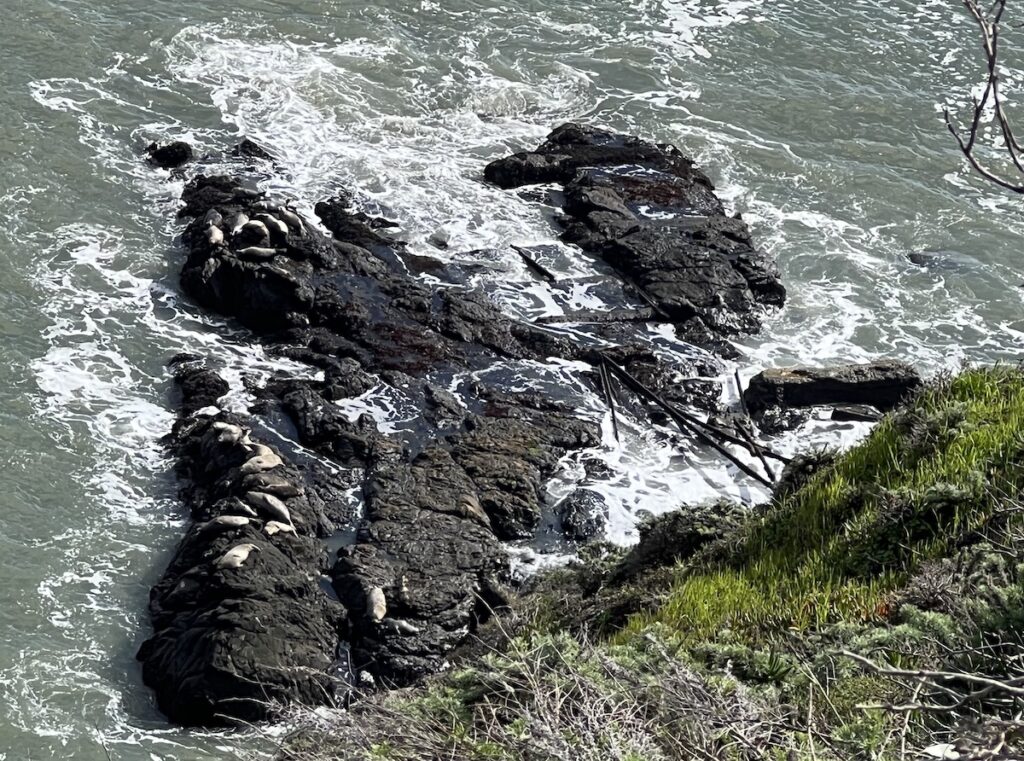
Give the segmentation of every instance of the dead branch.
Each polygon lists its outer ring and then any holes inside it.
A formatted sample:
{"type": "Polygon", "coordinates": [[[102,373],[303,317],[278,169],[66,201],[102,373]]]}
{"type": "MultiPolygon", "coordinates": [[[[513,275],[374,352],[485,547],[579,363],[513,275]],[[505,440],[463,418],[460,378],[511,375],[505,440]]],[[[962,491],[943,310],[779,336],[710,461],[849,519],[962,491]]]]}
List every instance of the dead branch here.
{"type": "Polygon", "coordinates": [[[986,10],[978,0],[963,0],[964,5],[975,21],[981,34],[987,74],[985,86],[981,98],[972,97],[972,114],[967,128],[956,122],[947,107],[944,111],[946,126],[956,141],[961,151],[973,169],[988,180],[1012,192],[1024,194],[1024,183],[1014,177],[1008,177],[984,165],[976,153],[980,128],[985,115],[990,109],[1002,135],[1005,150],[1019,175],[1024,175],[1023,150],[1014,133],[1011,122],[1005,110],[1000,85],[999,62],[999,46],[1002,21],[1006,6],[1006,0],[995,0],[994,4],[986,10]]]}

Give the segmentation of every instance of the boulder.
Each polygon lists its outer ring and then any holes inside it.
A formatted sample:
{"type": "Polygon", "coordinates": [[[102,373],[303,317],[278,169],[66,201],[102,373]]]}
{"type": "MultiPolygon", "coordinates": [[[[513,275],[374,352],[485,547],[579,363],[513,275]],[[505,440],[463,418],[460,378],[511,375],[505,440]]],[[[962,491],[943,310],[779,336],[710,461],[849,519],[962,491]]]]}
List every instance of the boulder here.
{"type": "Polygon", "coordinates": [[[192,147],[184,141],[175,141],[170,143],[163,145],[154,142],[147,147],[148,161],[154,166],[165,169],[172,169],[180,167],[194,159],[194,153],[192,147]]]}
{"type": "Polygon", "coordinates": [[[786,408],[831,405],[870,405],[882,411],[893,409],[923,383],[919,374],[911,365],[896,361],[881,361],[867,364],[838,365],[822,368],[800,367],[766,370],[753,377],[744,393],[744,398],[751,413],[756,415],[772,407],[786,408]]]}
{"type": "Polygon", "coordinates": [[[597,492],[586,488],[577,488],[556,505],[555,511],[561,521],[562,531],[567,538],[577,541],[587,541],[601,535],[608,520],[608,506],[603,496],[597,492]]]}

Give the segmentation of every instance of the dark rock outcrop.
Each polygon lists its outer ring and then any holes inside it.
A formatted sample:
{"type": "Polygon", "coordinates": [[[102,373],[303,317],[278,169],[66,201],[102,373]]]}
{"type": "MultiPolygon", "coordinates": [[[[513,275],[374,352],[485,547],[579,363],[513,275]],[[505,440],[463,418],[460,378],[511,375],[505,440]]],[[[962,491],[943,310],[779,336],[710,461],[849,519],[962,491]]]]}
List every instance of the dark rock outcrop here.
{"type": "Polygon", "coordinates": [[[316,479],[301,472],[252,436],[252,431],[226,414],[199,416],[189,413],[197,404],[189,392],[209,385],[211,371],[185,363],[177,368],[177,379],[187,403],[172,438],[179,468],[189,485],[183,494],[195,520],[164,575],[151,592],[150,611],[154,632],[139,651],[144,681],[154,689],[160,709],[175,722],[188,725],[212,725],[234,720],[255,721],[266,717],[282,704],[298,700],[314,705],[333,693],[339,676],[336,661],[337,644],[344,629],[345,609],[322,592],[317,579],[328,563],[316,529],[326,521],[306,496],[307,487],[316,488],[316,479]],[[240,563],[229,554],[246,554],[240,563]]]}
{"type": "Polygon", "coordinates": [[[192,147],[184,141],[175,141],[170,143],[163,145],[154,142],[147,147],[148,160],[154,166],[165,169],[172,169],[180,167],[194,159],[194,153],[192,147]]]}
{"type": "MultiPolygon", "coordinates": [[[[156,634],[141,651],[146,679],[169,717],[187,723],[213,723],[221,715],[248,720],[266,714],[265,702],[246,703],[245,683],[265,683],[273,700],[321,701],[332,693],[331,675],[339,641],[349,649],[352,669],[390,685],[405,683],[442,667],[445,658],[501,600],[510,569],[500,538],[529,537],[541,518],[544,483],[568,450],[597,444],[598,429],[555,401],[531,394],[506,395],[482,385],[476,389],[469,409],[427,377],[486,367],[496,362],[583,356],[576,344],[510,320],[479,293],[461,288],[433,289],[407,275],[395,245],[339,200],[318,206],[336,237],[328,239],[290,209],[269,201],[238,178],[199,175],[185,187],[183,215],[194,217],[182,236],[189,253],[182,274],[182,287],[203,306],[234,317],[264,336],[279,353],[324,369],[323,381],[276,378],[266,388],[258,409],[265,420],[287,420],[300,441],[357,475],[366,511],[329,574],[341,605],[332,604],[314,580],[326,567],[317,534],[333,522],[338,494],[306,486],[294,519],[297,531],[260,539],[258,530],[247,526],[238,536],[259,547],[238,573],[209,571],[209,563],[228,550],[227,541],[191,531],[154,594],[151,609],[156,634]],[[429,413],[402,435],[384,435],[367,415],[351,420],[334,402],[364,393],[384,383],[401,390],[429,413]],[[267,617],[269,634],[256,626],[250,638],[231,639],[221,622],[226,609],[235,623],[267,617]],[[273,681],[260,665],[264,660],[283,675],[273,681]],[[295,644],[290,661],[278,645],[290,641],[295,644]],[[309,670],[305,681],[291,673],[293,666],[309,670]]],[[[221,451],[210,440],[218,418],[185,418],[175,439],[195,519],[208,522],[251,501],[252,480],[235,478],[248,445],[221,451]]],[[[207,370],[194,368],[178,377],[186,413],[210,406],[228,389],[207,370]]],[[[298,467],[275,451],[271,473],[298,467]]]]}
{"type": "Polygon", "coordinates": [[[660,145],[573,123],[557,128],[535,152],[517,154],[491,163],[485,171],[485,178],[506,189],[526,184],[556,182],[563,185],[564,239],[599,257],[635,286],[660,319],[678,323],[682,337],[699,345],[723,349],[722,338],[758,331],[764,306],[781,306],[786,294],[772,261],[754,248],[747,226],[737,217],[727,217],[710,180],[673,146],[660,145]]]}
{"type": "Polygon", "coordinates": [[[562,530],[566,537],[578,541],[586,541],[597,537],[604,529],[608,519],[608,506],[604,499],[598,492],[585,488],[577,488],[556,505],[556,512],[561,522],[562,530]]]}
{"type": "Polygon", "coordinates": [[[883,411],[893,409],[922,384],[921,376],[913,367],[901,362],[883,361],[868,364],[840,365],[824,368],[801,367],[763,371],[753,378],[744,393],[744,398],[749,409],[755,415],[774,407],[786,408],[831,405],[870,405],[883,411]]]}
{"type": "MultiPolygon", "coordinates": [[[[493,378],[515,377],[552,358],[598,363],[611,359],[674,404],[717,405],[718,386],[686,378],[718,375],[706,354],[687,368],[667,367],[635,322],[613,322],[596,326],[592,339],[513,319],[473,287],[433,285],[415,276],[422,263],[386,232],[393,223],[357,211],[351,197],[339,196],[316,204],[316,213],[332,235],[256,188],[256,173],[240,168],[237,175],[195,174],[183,190],[183,290],[201,306],[236,319],[259,335],[270,352],[322,370],[316,379],[280,374],[259,390],[251,419],[216,411],[228,387],[189,356],[176,361],[183,413],[171,441],[186,481],[185,498],[196,520],[151,599],[154,634],[139,654],[162,709],[178,722],[203,724],[265,717],[274,702],[322,702],[348,689],[348,679],[399,686],[444,667],[447,657],[506,599],[510,564],[501,540],[531,538],[542,520],[545,484],[569,453],[600,443],[598,424],[581,418],[556,388],[544,393],[499,388],[493,378]],[[361,401],[377,392],[420,412],[383,431],[361,401]],[[272,434],[302,445],[283,452],[259,443],[272,434]],[[250,552],[238,568],[222,557],[241,544],[250,552]],[[333,563],[320,540],[330,535],[341,547],[333,563]],[[330,579],[330,595],[319,584],[323,573],[330,579]]],[[[707,181],[676,149],[569,126],[553,134],[558,156],[524,160],[531,177],[555,171],[566,186],[568,222],[593,239],[583,247],[597,251],[647,296],[652,316],[667,311],[691,333],[697,325],[717,336],[754,324],[752,315],[778,284],[750,247],[743,224],[724,217],[707,181]],[[668,220],[643,216],[654,201],[686,217],[668,220]]],[[[561,506],[561,522],[579,541],[598,533],[608,508],[584,490],[561,506]]],[[[470,281],[454,265],[440,264],[430,270],[454,284],[470,281]]],[[[253,143],[236,151],[241,164],[272,158],[253,143]]],[[[597,372],[580,377],[596,384],[597,372]]]]}

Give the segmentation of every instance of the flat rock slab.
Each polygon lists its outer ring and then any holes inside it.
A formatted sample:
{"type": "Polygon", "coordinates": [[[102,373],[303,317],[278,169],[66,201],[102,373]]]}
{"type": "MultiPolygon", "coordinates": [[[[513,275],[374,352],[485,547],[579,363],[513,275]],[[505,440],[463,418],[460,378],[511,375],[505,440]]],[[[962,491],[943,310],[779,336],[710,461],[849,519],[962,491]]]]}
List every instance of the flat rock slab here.
{"type": "Polygon", "coordinates": [[[800,367],[766,370],[754,377],[743,395],[749,410],[756,415],[772,407],[788,408],[833,405],[869,405],[883,411],[893,409],[922,384],[922,380],[918,372],[908,364],[896,361],[884,361],[875,363],[839,365],[823,368],[800,367]]]}

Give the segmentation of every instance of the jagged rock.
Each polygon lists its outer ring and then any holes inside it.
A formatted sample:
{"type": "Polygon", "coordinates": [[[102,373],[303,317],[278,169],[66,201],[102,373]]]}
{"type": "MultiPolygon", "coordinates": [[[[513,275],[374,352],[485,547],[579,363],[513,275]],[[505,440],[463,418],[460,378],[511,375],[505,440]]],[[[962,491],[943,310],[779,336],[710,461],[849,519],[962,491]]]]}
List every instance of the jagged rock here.
{"type": "Polygon", "coordinates": [[[748,509],[734,503],[722,501],[712,505],[700,506],[685,506],[675,511],[653,518],[639,526],[640,539],[616,568],[610,580],[614,584],[619,584],[654,568],[668,566],[693,555],[713,542],[726,538],[738,529],[748,517],[748,509]]]}
{"type": "MultiPolygon", "coordinates": [[[[252,435],[227,416],[190,418],[187,407],[172,439],[181,472],[189,481],[184,494],[197,523],[184,537],[164,575],[151,592],[150,611],[154,633],[139,649],[144,681],[154,689],[160,709],[171,719],[185,725],[213,725],[236,721],[257,721],[273,715],[280,705],[296,701],[315,704],[334,693],[338,679],[335,655],[338,639],[344,632],[345,610],[321,591],[315,577],[325,565],[324,549],[316,537],[317,512],[307,499],[298,473],[289,465],[259,476],[287,500],[295,525],[295,533],[276,532],[272,537],[261,531],[264,521],[256,514],[221,520],[218,531],[207,528],[220,516],[233,516],[253,476],[240,477],[244,463],[255,455],[252,435]],[[226,562],[229,551],[247,555],[242,562],[226,562]]],[[[211,371],[185,366],[177,371],[183,385],[192,385],[201,372],[207,380],[211,371]]]]}
{"type": "Polygon", "coordinates": [[[922,384],[919,372],[905,363],[893,361],[882,361],[868,364],[852,365],[840,365],[824,368],[802,367],[766,370],[753,378],[744,393],[744,399],[753,415],[775,406],[784,408],[842,404],[857,404],[870,405],[881,410],[892,410],[922,384]]]}
{"type": "Polygon", "coordinates": [[[181,395],[180,406],[184,412],[190,413],[203,408],[217,405],[218,400],[230,391],[230,385],[215,372],[207,368],[203,360],[193,355],[178,355],[168,364],[175,373],[176,384],[181,395]]]}
{"type": "MultiPolygon", "coordinates": [[[[259,422],[304,445],[285,452],[262,444],[256,424],[222,412],[212,418],[188,414],[217,400],[218,381],[199,367],[180,377],[186,403],[172,440],[193,518],[204,525],[222,516],[234,516],[220,531],[191,528],[152,597],[154,635],[139,653],[162,708],[177,722],[216,723],[215,711],[244,721],[266,714],[267,706],[249,701],[255,684],[279,701],[325,702],[338,687],[336,653],[340,641],[349,647],[352,674],[366,674],[376,685],[402,685],[442,667],[454,649],[507,600],[508,558],[500,540],[531,537],[541,519],[545,484],[568,452],[599,444],[600,427],[545,394],[462,385],[459,400],[441,384],[500,366],[512,372],[554,358],[599,362],[596,345],[675,404],[694,398],[693,377],[720,375],[705,359],[683,368],[667,368],[634,325],[606,324],[592,345],[511,318],[477,289],[437,285],[409,276],[411,255],[384,231],[392,223],[354,211],[351,197],[317,203],[316,212],[332,236],[256,189],[255,175],[197,175],[185,185],[179,217],[192,218],[181,237],[188,251],[181,275],[182,288],[201,306],[236,319],[259,334],[274,353],[323,370],[320,379],[277,376],[256,392],[259,422]],[[425,412],[384,430],[352,400],[376,389],[425,412]],[[338,526],[352,526],[332,568],[319,540],[338,526]],[[210,566],[233,547],[250,542],[256,547],[237,569],[210,566]],[[317,584],[323,571],[329,571],[338,605],[317,584]],[[361,496],[365,513],[354,523],[352,506],[361,496]],[[317,463],[310,450],[331,459],[331,467],[317,463]]],[[[581,166],[605,166],[607,175],[592,173],[572,187],[570,207],[598,225],[587,234],[645,223],[643,208],[657,198],[679,205],[681,197],[719,213],[710,185],[675,149],[579,128],[563,128],[551,137],[559,155],[551,161],[524,160],[536,174],[558,167],[560,181],[573,183],[581,166]],[[613,171],[629,161],[670,177],[645,185],[613,171]]],[[[717,220],[713,223],[679,222],[671,236],[686,228],[689,241],[736,283],[735,293],[722,293],[722,314],[743,323],[739,309],[755,304],[758,270],[738,222],[717,220]]],[[[589,533],[592,516],[566,512],[563,521],[577,537],[589,533]]],[[[705,308],[687,327],[714,325],[715,306],[705,308]]],[[[469,282],[445,263],[445,281],[469,282]]]]}
{"type": "Polygon", "coordinates": [[[277,161],[276,157],[267,150],[254,141],[248,138],[244,138],[240,143],[233,147],[231,154],[236,157],[250,158],[267,161],[277,161]]]}
{"type": "Polygon", "coordinates": [[[518,154],[489,164],[484,176],[504,188],[539,182],[563,183],[564,240],[600,257],[635,286],[662,319],[678,323],[687,339],[717,349],[723,346],[721,338],[758,331],[764,307],[782,305],[786,295],[773,262],[753,247],[747,226],[737,217],[727,217],[709,179],[675,148],[576,124],[567,124],[555,130],[535,152],[518,154]]]}
{"type": "Polygon", "coordinates": [[[882,416],[880,412],[876,407],[869,405],[837,405],[833,410],[831,420],[843,422],[878,422],[882,416]]]}

